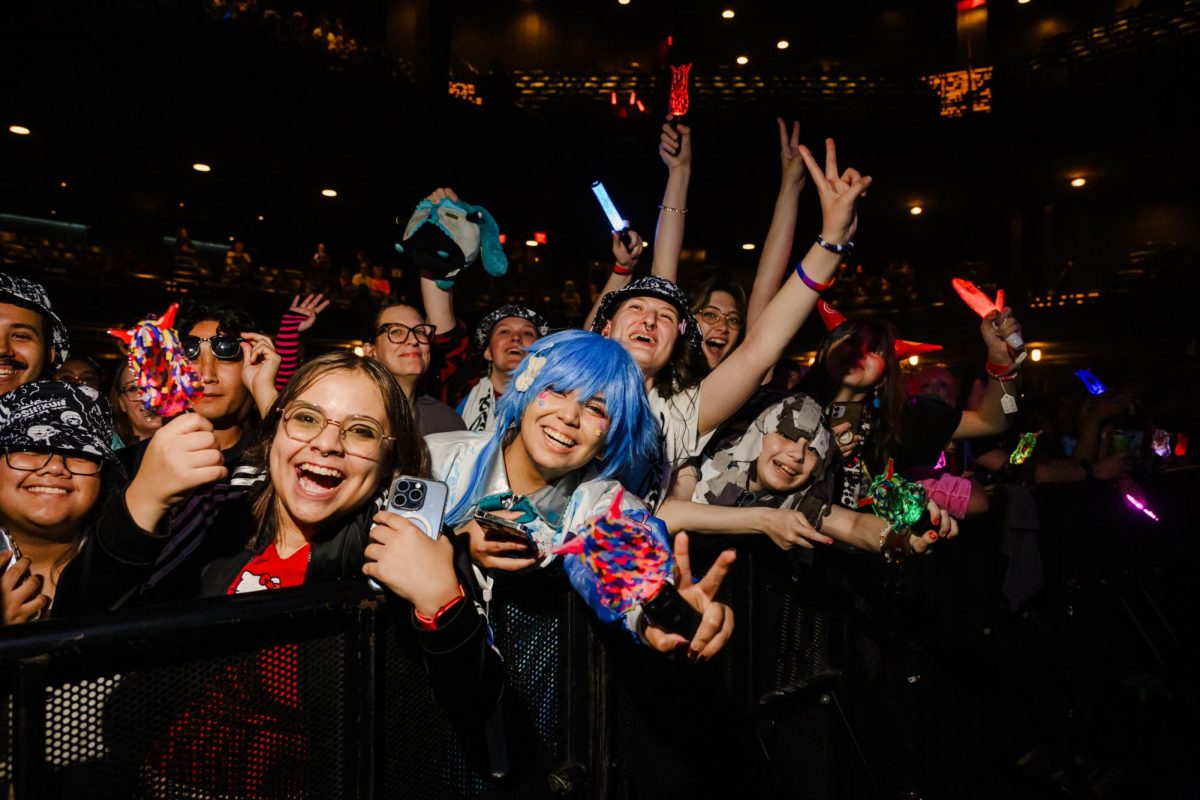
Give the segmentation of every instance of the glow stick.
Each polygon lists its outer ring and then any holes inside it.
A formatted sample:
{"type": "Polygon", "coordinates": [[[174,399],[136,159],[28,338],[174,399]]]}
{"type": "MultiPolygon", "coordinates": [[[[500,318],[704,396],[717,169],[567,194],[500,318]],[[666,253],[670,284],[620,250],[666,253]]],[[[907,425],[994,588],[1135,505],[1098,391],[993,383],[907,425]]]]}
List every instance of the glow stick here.
{"type": "Polygon", "coordinates": [[[602,209],[609,221],[613,231],[619,233],[629,229],[628,222],[622,218],[611,199],[606,189],[601,181],[594,181],[592,185],[592,190],[601,206],[602,209]]]}
{"type": "MultiPolygon", "coordinates": [[[[970,281],[955,277],[952,281],[953,287],[966,304],[982,318],[986,319],[990,314],[1002,312],[1005,298],[1003,290],[998,289],[995,301],[991,299],[970,281]]],[[[1015,351],[1024,349],[1024,341],[1019,333],[1015,332],[1006,337],[1006,343],[1015,351]]]]}
{"type": "Polygon", "coordinates": [[[1156,522],[1158,522],[1159,518],[1144,502],[1140,501],[1130,494],[1126,493],[1125,496],[1126,501],[1134,508],[1140,511],[1156,522]]]}
{"type": "Polygon", "coordinates": [[[1094,373],[1087,369],[1081,369],[1072,373],[1076,376],[1083,382],[1090,394],[1098,396],[1108,391],[1108,389],[1094,373]]]}

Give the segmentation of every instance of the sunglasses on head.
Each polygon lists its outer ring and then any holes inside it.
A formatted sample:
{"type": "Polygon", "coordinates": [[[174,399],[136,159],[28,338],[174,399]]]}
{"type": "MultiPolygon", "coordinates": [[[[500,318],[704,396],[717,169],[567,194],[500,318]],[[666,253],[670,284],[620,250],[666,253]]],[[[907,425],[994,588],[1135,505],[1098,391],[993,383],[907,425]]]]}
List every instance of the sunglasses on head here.
{"type": "Polygon", "coordinates": [[[188,359],[194,360],[199,357],[202,343],[208,342],[215,358],[228,361],[237,361],[242,359],[243,355],[241,347],[242,339],[236,336],[218,335],[203,338],[190,335],[184,335],[180,339],[185,354],[188,359]]]}

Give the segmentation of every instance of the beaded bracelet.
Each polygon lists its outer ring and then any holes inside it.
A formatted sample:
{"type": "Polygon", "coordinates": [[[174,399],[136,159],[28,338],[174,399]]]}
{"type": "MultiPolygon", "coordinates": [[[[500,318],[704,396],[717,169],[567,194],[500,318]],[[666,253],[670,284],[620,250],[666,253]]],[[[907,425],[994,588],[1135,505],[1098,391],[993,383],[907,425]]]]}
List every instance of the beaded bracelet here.
{"type": "Polygon", "coordinates": [[[854,242],[851,240],[839,245],[828,241],[822,235],[818,234],[816,241],[818,245],[827,251],[841,255],[851,255],[855,248],[854,242]]]}
{"type": "Polygon", "coordinates": [[[683,207],[682,209],[664,205],[660,205],[657,207],[661,210],[677,213],[682,215],[687,213],[688,209],[683,207]]]}
{"type": "Polygon", "coordinates": [[[836,278],[832,279],[828,282],[824,283],[820,283],[815,281],[807,275],[803,268],[802,262],[797,262],[795,269],[797,275],[807,287],[815,292],[820,293],[830,288],[834,285],[836,278]]]}

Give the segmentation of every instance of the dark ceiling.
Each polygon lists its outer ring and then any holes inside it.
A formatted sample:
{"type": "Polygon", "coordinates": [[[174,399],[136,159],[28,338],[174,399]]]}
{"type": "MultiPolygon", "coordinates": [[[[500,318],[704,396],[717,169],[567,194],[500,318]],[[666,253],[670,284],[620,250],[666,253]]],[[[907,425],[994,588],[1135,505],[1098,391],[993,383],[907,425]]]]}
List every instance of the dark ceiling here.
{"type": "MultiPolygon", "coordinates": [[[[870,266],[902,258],[939,272],[970,261],[1037,291],[1072,257],[1100,275],[1146,239],[1166,238],[1195,250],[1197,165],[1185,119],[1194,116],[1199,4],[1193,0],[1136,3],[993,0],[969,47],[972,64],[993,67],[993,112],[946,120],[921,76],[968,65],[954,3],[796,2],[485,2],[266,3],[240,14],[213,11],[206,3],[139,1],[113,4],[82,2],[5,3],[0,15],[7,45],[0,52],[1,122],[27,124],[33,136],[0,135],[0,210],[88,223],[96,240],[139,252],[182,223],[199,239],[244,238],[262,262],[303,264],[317,239],[329,241],[336,263],[361,247],[386,260],[397,232],[391,221],[434,186],[449,185],[492,210],[515,241],[541,230],[551,235],[542,262],[555,269],[606,257],[607,233],[587,186],[602,177],[633,224],[649,234],[665,175],[654,148],[670,61],[691,59],[698,79],[750,86],[692,105],[696,155],[687,247],[705,250],[708,263],[742,270],[754,262],[739,244],[762,240],[779,176],[773,117],[799,118],[809,145],[836,135],[844,160],[877,178],[864,209],[859,255],[870,266]],[[614,76],[652,88],[645,113],[617,113],[595,97],[515,93],[535,69],[553,77],[614,76]],[[342,15],[361,52],[344,59],[292,41],[263,10],[315,20],[342,15]],[[476,107],[443,94],[443,67],[477,87],[485,102],[476,107]],[[847,77],[872,91],[854,95],[822,88],[847,77]],[[1085,192],[1066,185],[1074,173],[1090,176],[1085,192]],[[191,170],[196,160],[213,164],[209,175],[191,170]],[[907,214],[914,201],[927,208],[920,219],[907,214]],[[339,190],[333,201],[318,194],[326,186],[339,190]],[[719,17],[725,6],[737,10],[732,22],[719,17]]],[[[810,190],[802,203],[801,230],[816,229],[816,199],[810,190]]]]}

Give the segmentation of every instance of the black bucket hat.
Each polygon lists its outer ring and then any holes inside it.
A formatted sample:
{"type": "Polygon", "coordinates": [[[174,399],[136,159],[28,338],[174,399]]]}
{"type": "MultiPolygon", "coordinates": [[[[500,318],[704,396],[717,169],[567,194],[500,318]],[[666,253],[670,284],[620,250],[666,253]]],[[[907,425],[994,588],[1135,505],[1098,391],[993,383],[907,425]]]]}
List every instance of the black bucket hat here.
{"type": "Polygon", "coordinates": [[[669,303],[677,310],[682,327],[681,333],[689,346],[698,350],[702,347],[702,337],[697,323],[691,311],[688,299],[674,282],[657,276],[647,276],[636,279],[624,288],[607,293],[601,300],[592,328],[593,332],[600,332],[609,320],[612,314],[622,302],[633,297],[644,296],[652,297],[669,303]]]}
{"type": "Polygon", "coordinates": [[[95,457],[116,462],[111,446],[113,435],[113,420],[108,402],[98,391],[90,387],[48,380],[23,384],[0,398],[0,452],[46,451],[95,457]]]}
{"type": "Polygon", "coordinates": [[[545,319],[537,312],[524,306],[509,304],[496,309],[485,316],[477,326],[474,333],[475,341],[481,351],[487,348],[493,328],[503,319],[513,317],[529,321],[534,327],[538,334],[539,338],[548,334],[549,326],[545,319]]]}
{"type": "Polygon", "coordinates": [[[49,298],[43,286],[30,280],[0,272],[0,302],[7,302],[42,313],[50,321],[51,343],[56,355],[50,369],[58,368],[68,356],[69,340],[67,328],[61,319],[53,312],[49,298]]]}

